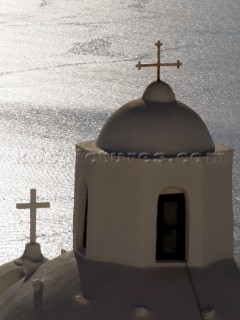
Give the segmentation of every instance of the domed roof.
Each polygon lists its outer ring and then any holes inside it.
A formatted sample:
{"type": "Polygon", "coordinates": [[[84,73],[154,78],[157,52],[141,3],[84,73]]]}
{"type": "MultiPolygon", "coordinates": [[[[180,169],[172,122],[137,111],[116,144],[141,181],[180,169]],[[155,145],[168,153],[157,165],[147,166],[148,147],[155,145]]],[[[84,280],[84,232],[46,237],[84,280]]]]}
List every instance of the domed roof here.
{"type": "Polygon", "coordinates": [[[183,103],[176,101],[175,96],[170,86],[162,81],[159,80],[150,84],[146,89],[142,98],[129,102],[120,108],[109,117],[102,129],[97,140],[96,145],[104,151],[128,154],[137,153],[135,154],[146,153],[151,156],[161,153],[167,156],[175,157],[181,153],[185,153],[189,155],[196,153],[204,154],[214,151],[214,144],[206,125],[197,113],[183,103]]]}

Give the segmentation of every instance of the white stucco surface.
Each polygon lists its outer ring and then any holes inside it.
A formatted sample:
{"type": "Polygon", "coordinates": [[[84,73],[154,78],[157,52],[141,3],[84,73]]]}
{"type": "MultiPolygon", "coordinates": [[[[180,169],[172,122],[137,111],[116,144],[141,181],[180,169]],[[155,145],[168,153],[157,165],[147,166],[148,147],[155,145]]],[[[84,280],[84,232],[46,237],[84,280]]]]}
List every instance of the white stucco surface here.
{"type": "Polygon", "coordinates": [[[135,308],[146,308],[150,311],[144,319],[156,319],[197,320],[201,319],[196,301],[192,292],[192,288],[185,267],[164,268],[160,270],[132,268],[125,267],[120,265],[92,262],[79,257],[75,258],[74,253],[67,253],[41,266],[28,281],[23,279],[7,292],[0,297],[0,310],[2,310],[1,319],[16,320],[16,314],[18,319],[31,320],[38,316],[42,316],[44,320],[63,319],[76,319],[93,320],[114,319],[118,320],[127,319],[131,320],[136,319],[135,308]],[[42,281],[43,285],[42,293],[34,293],[32,282],[37,279],[42,281]],[[90,303],[82,303],[80,299],[76,300],[76,296],[83,296],[90,303]],[[2,306],[5,301],[9,301],[9,305],[2,306]]]}
{"type": "Polygon", "coordinates": [[[166,83],[160,80],[159,81],[155,81],[149,84],[145,90],[142,97],[143,100],[148,101],[156,102],[161,103],[168,103],[176,101],[174,93],[171,87],[166,83]]]}
{"type": "MultiPolygon", "coordinates": [[[[85,213],[82,207],[80,182],[83,177],[86,182],[88,191],[87,226],[87,240],[86,257],[91,260],[120,263],[135,266],[160,266],[159,262],[156,262],[156,239],[157,205],[159,195],[170,189],[180,191],[185,194],[186,202],[186,260],[188,265],[200,267],[219,260],[233,257],[233,233],[232,200],[231,196],[232,184],[231,172],[233,150],[221,145],[216,145],[216,153],[202,157],[195,157],[155,159],[145,159],[134,157],[113,156],[96,147],[95,141],[78,144],[76,166],[74,220],[80,221],[85,213]]],[[[75,249],[81,247],[82,231],[80,224],[75,223],[73,229],[75,249]]]]}
{"type": "MultiPolygon", "coordinates": [[[[187,268],[185,264],[178,266],[172,266],[166,265],[161,268],[138,268],[109,263],[94,262],[70,252],[62,255],[43,265],[32,275],[20,280],[0,296],[0,312],[1,320],[15,320],[19,319],[30,320],[34,319],[55,320],[76,320],[80,319],[89,320],[100,320],[104,319],[129,320],[141,319],[152,320],[197,320],[208,319],[201,316],[214,309],[214,320],[236,320],[240,318],[240,308],[239,304],[240,288],[239,270],[234,259],[223,260],[200,268],[187,268]],[[42,288],[34,288],[35,282],[42,283],[42,288]],[[143,318],[139,317],[143,314],[143,318]]],[[[0,273],[4,267],[0,267],[0,273]]]]}
{"type": "MultiPolygon", "coordinates": [[[[24,277],[24,275],[23,270],[12,261],[0,266],[0,296],[22,278],[24,277]]],[[[1,310],[0,313],[1,315],[1,310]]]]}
{"type": "Polygon", "coordinates": [[[127,103],[112,114],[106,122],[101,131],[97,140],[96,145],[105,151],[129,153],[147,153],[152,156],[157,153],[162,153],[167,156],[176,156],[180,153],[185,153],[189,155],[196,153],[205,153],[214,151],[214,145],[209,132],[205,124],[198,114],[186,105],[176,100],[173,91],[169,85],[161,81],[151,83],[146,89],[141,99],[134,100],[127,103]]]}

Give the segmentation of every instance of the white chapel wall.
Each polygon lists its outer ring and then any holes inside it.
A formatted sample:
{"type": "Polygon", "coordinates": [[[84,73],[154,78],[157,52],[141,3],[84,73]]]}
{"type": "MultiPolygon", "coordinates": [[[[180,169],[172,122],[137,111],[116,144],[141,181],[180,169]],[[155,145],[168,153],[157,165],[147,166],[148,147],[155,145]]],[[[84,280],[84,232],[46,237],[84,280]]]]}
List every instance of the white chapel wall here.
{"type": "MultiPolygon", "coordinates": [[[[94,148],[91,156],[83,157],[79,164],[79,172],[87,178],[89,191],[88,228],[86,258],[92,260],[114,262],[137,266],[156,266],[160,264],[156,262],[156,229],[158,197],[163,192],[169,191],[185,190],[186,200],[186,259],[188,264],[192,266],[201,266],[222,259],[230,257],[232,253],[232,215],[231,192],[231,174],[232,150],[223,149],[222,162],[216,163],[214,156],[189,159],[166,159],[161,162],[151,159],[147,161],[141,159],[122,157],[117,158],[106,154],[100,154],[94,148]]],[[[82,149],[83,153],[89,153],[89,149],[82,149]]]]}

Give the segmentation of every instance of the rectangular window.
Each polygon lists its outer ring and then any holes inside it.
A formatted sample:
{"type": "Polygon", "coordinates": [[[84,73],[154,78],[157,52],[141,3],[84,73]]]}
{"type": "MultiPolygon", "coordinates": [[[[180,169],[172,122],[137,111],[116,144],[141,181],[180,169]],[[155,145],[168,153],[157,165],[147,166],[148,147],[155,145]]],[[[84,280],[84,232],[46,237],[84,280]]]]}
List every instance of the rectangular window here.
{"type": "Polygon", "coordinates": [[[185,199],[184,194],[167,194],[165,195],[160,195],[158,202],[157,229],[156,254],[156,260],[185,260],[185,199]]]}

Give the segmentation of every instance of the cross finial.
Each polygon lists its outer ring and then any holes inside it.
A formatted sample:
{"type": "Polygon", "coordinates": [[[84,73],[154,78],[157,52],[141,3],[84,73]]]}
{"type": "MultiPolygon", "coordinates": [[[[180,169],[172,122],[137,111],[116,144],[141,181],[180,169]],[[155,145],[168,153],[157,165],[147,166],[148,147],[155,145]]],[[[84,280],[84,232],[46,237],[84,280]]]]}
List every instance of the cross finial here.
{"type": "Polygon", "coordinates": [[[36,212],[37,208],[50,208],[50,203],[48,202],[37,202],[36,199],[36,189],[31,189],[30,192],[30,203],[17,203],[16,206],[17,209],[30,209],[30,242],[31,244],[35,244],[36,242],[36,212]]]}
{"type": "Polygon", "coordinates": [[[136,63],[136,67],[137,67],[139,71],[142,67],[157,67],[157,81],[161,80],[160,79],[160,67],[163,66],[176,66],[178,70],[182,64],[178,59],[176,63],[161,63],[160,56],[161,54],[160,47],[164,44],[159,41],[158,40],[155,44],[155,45],[157,48],[157,63],[143,64],[142,64],[140,60],[137,65],[136,63]]]}

